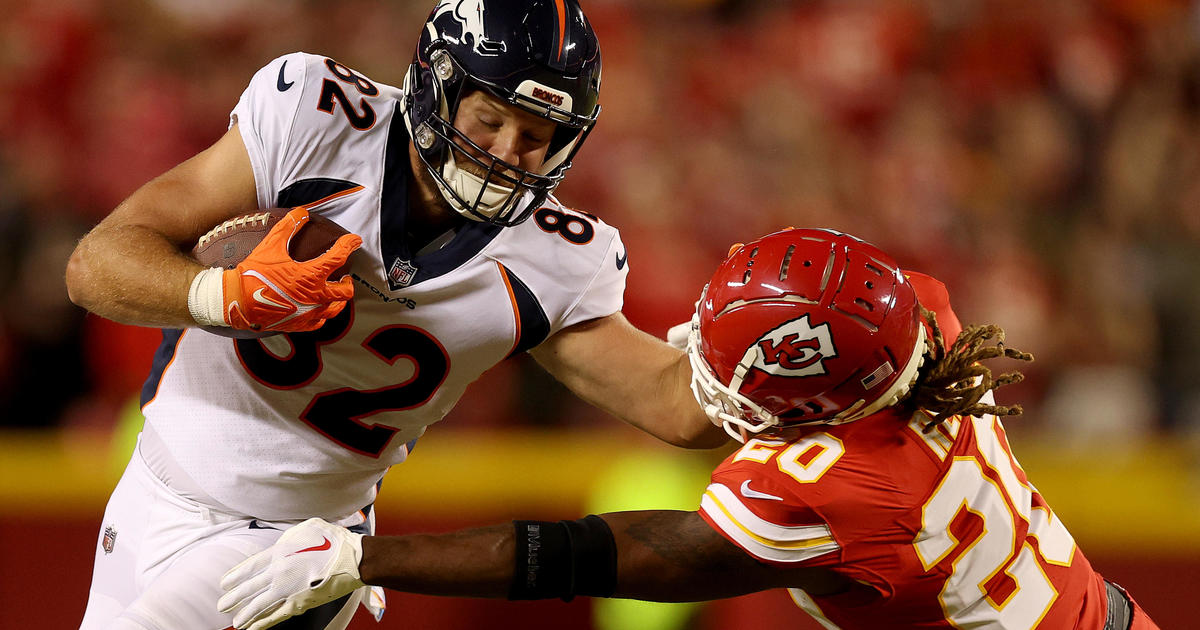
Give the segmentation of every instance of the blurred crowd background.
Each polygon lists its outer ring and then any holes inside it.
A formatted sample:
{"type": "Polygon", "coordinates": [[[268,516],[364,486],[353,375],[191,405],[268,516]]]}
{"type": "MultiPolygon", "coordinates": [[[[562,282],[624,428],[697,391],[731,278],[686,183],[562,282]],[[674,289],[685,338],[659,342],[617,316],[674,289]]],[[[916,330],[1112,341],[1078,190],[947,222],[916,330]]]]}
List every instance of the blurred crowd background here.
{"type": "MultiPolygon", "coordinates": [[[[1013,431],[1046,431],[1066,445],[1200,434],[1200,65],[1200,9],[1176,0],[1020,0],[787,2],[780,0],[590,0],[585,7],[601,39],[605,65],[600,122],[559,193],[561,199],[621,227],[632,261],[625,313],[654,335],[687,318],[703,282],[730,245],[788,225],[838,228],[874,241],[910,267],[946,281],[963,321],[1000,323],[1013,344],[1038,356],[1016,392],[1027,411],[1013,431]]],[[[400,83],[430,1],[85,0],[0,1],[0,292],[0,422],[20,427],[105,426],[140,387],[158,331],[123,327],[87,315],[69,303],[60,277],[76,239],[136,187],[216,140],[250,75],[271,59],[292,49],[324,53],[383,83],[400,83]]],[[[463,421],[498,425],[587,421],[591,414],[553,389],[537,402],[525,394],[547,389],[538,371],[517,360],[502,377],[511,396],[490,396],[463,421]]]]}
{"type": "MultiPolygon", "coordinates": [[[[1159,602],[1159,616],[1194,587],[1199,537],[1200,423],[1200,4],[1178,0],[582,0],[604,50],[603,114],[558,195],[568,205],[597,214],[621,229],[631,261],[625,312],[632,322],[657,336],[689,317],[702,285],[731,245],[786,226],[830,227],[880,244],[906,266],[942,278],[964,323],[1000,323],[1012,344],[1038,357],[1001,399],[1022,402],[1026,414],[1006,423],[1019,448],[1045,446],[1035,478],[1078,533],[1103,571],[1159,602]],[[1137,450],[1150,443],[1171,445],[1177,458],[1137,450]],[[1086,508],[1071,505],[1074,487],[1092,488],[1086,508]],[[1158,540],[1157,561],[1141,555],[1158,540]]],[[[138,186],[215,141],[252,73],[280,54],[300,50],[328,55],[380,82],[399,85],[432,0],[46,0],[0,0],[0,353],[0,430],[0,453],[1,539],[24,540],[31,564],[46,544],[67,549],[71,562],[38,566],[48,578],[0,582],[5,610],[20,610],[47,579],[70,593],[63,620],[78,619],[101,506],[128,452],[120,449],[112,471],[97,476],[91,457],[118,425],[128,438],[139,424],[134,401],[161,334],[89,316],[68,301],[61,275],[76,240],[138,186]]],[[[464,524],[448,514],[445,483],[458,484],[456,509],[484,505],[469,518],[493,521],[532,505],[563,519],[583,510],[576,473],[603,470],[619,449],[596,437],[581,452],[531,436],[613,425],[558,387],[525,357],[490,372],[443,424],[390,488],[398,527],[464,524]],[[487,441],[469,452],[476,467],[464,472],[438,452],[437,435],[455,426],[487,441]]],[[[648,507],[692,508],[711,458],[672,497],[639,495],[648,507]]],[[[509,608],[478,611],[480,624],[506,618],[509,608]]],[[[615,488],[646,486],[643,467],[615,488]]],[[[26,625],[48,626],[35,606],[26,625]]],[[[423,599],[407,615],[437,607],[423,599]]],[[[651,473],[660,490],[671,474],[651,473]]]]}

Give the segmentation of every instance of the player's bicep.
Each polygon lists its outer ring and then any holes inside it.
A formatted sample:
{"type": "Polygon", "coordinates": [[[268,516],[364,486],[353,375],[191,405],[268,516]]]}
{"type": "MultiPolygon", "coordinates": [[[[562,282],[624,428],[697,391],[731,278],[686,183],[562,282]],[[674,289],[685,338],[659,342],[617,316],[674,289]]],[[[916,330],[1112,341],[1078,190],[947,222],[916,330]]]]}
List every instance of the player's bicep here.
{"type": "Polygon", "coordinates": [[[612,513],[602,515],[613,531],[618,550],[618,582],[615,596],[662,601],[695,601],[730,597],[773,588],[794,587],[818,594],[835,593],[848,587],[846,579],[826,570],[806,567],[784,568],[760,563],[709,526],[697,512],[667,511],[653,511],[612,513]]]}
{"type": "Polygon", "coordinates": [[[609,524],[618,543],[620,572],[623,577],[636,578],[649,575],[671,575],[708,574],[747,569],[754,571],[762,566],[715,531],[695,512],[656,510],[657,511],[625,512],[601,515],[609,524]]]}
{"type": "Polygon", "coordinates": [[[237,126],[233,125],[219,140],[206,149],[144,185],[118,206],[100,225],[107,227],[142,227],[158,233],[180,246],[189,244],[213,226],[231,217],[255,210],[258,204],[254,176],[247,151],[237,126]]]}

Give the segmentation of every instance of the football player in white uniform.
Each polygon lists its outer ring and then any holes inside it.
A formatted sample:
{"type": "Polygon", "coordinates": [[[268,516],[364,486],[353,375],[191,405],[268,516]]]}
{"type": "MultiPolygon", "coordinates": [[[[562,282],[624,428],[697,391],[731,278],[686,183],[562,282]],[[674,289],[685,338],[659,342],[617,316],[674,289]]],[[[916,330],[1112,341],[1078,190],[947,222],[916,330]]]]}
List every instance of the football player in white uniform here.
{"type": "MultiPolygon", "coordinates": [[[[137,190],[83,239],[69,262],[66,280],[72,300],[97,314],[126,323],[164,327],[164,338],[141,396],[146,422],[137,449],[105,511],[83,629],[219,630],[232,622],[216,608],[219,576],[239,561],[274,542],[283,528],[315,515],[365,533],[373,530],[372,504],[385,470],[403,461],[425,428],[441,419],[482,372],[513,354],[526,351],[579,396],[661,439],[683,446],[712,447],[725,441],[690,399],[690,367],[683,353],[631,326],[621,314],[627,256],[617,231],[593,215],[566,208],[551,195],[596,121],[601,62],[596,36],[575,0],[444,0],[430,14],[402,89],[378,83],[329,58],[297,52],[273,60],[254,76],[232,113],[229,131],[216,144],[137,190]],[[296,208],[234,269],[205,269],[183,252],[209,228],[233,217],[269,207],[296,208]],[[315,261],[296,262],[285,253],[287,239],[312,213],[322,214],[351,232],[315,261]],[[288,334],[232,339],[197,329],[198,325],[288,334]],[[338,283],[327,276],[349,257],[351,273],[338,283]]],[[[359,591],[298,618],[304,628],[344,628],[363,592],[359,591]]]]}

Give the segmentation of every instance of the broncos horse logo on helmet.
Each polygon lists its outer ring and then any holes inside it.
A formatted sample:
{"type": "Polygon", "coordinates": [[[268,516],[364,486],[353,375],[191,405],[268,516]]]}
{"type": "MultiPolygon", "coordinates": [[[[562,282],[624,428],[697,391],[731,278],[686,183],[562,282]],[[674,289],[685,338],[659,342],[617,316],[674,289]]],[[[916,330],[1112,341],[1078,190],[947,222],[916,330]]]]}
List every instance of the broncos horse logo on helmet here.
{"type": "Polygon", "coordinates": [[[438,185],[438,190],[455,211],[473,220],[507,226],[525,221],[563,179],[574,155],[592,129],[600,109],[598,101],[601,72],[599,43],[577,0],[444,0],[435,7],[424,27],[404,83],[403,115],[421,162],[438,185]],[[545,159],[539,167],[527,170],[500,160],[478,147],[452,124],[462,98],[476,88],[556,124],[545,159]],[[464,160],[472,162],[488,176],[479,177],[460,167],[464,160]]]}
{"type": "Polygon", "coordinates": [[[483,16],[485,8],[482,0],[447,0],[436,6],[430,21],[436,23],[442,14],[449,13],[462,24],[462,38],[470,37],[474,51],[481,55],[497,55],[506,51],[506,44],[502,41],[489,39],[486,34],[483,16]]]}

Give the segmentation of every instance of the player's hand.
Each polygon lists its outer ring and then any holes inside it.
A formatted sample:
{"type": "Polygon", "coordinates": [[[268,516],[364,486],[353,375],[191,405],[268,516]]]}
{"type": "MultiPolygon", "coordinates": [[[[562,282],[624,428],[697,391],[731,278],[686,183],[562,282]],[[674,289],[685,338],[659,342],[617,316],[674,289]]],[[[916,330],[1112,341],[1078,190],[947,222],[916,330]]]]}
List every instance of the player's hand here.
{"type": "Polygon", "coordinates": [[[225,320],[230,326],[237,329],[289,332],[313,330],[321,326],[325,320],[336,316],[353,296],[352,279],[345,277],[334,283],[328,280],[330,274],[345,263],[351,253],[362,244],[361,238],[353,234],[343,236],[324,254],[312,260],[301,262],[293,260],[288,252],[289,241],[309,220],[308,210],[296,207],[282,218],[235,269],[225,271],[222,278],[225,320]]]}
{"type": "Polygon", "coordinates": [[[698,299],[693,306],[694,310],[692,316],[689,320],[671,327],[667,330],[666,339],[667,343],[677,349],[683,351],[687,350],[689,338],[693,330],[699,327],[698,311],[700,302],[698,299]]]}
{"type": "Polygon", "coordinates": [[[211,269],[201,273],[193,283],[189,298],[189,307],[199,323],[262,332],[296,332],[318,329],[326,320],[339,314],[353,295],[353,281],[347,276],[335,282],[328,281],[330,274],[345,263],[352,252],[362,244],[361,238],[351,234],[341,236],[327,252],[309,261],[295,261],[288,252],[289,242],[310,219],[307,209],[295,208],[279,220],[243,261],[231,270],[211,269]],[[219,278],[204,278],[219,273],[219,278]]]}
{"type": "Polygon", "coordinates": [[[251,556],[227,572],[221,579],[220,587],[225,591],[216,604],[221,613],[234,613],[233,626],[239,629],[262,630],[298,614],[346,595],[363,586],[358,568],[362,556],[360,535],[317,518],[312,518],[286,531],[273,546],[251,556]]]}
{"type": "Polygon", "coordinates": [[[671,327],[667,330],[666,339],[668,344],[677,349],[683,351],[687,349],[688,338],[692,328],[693,322],[690,320],[671,327]]]}

